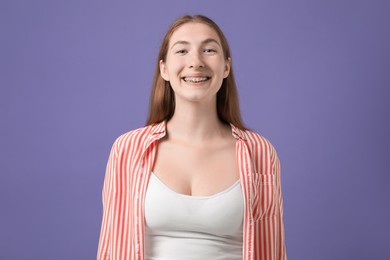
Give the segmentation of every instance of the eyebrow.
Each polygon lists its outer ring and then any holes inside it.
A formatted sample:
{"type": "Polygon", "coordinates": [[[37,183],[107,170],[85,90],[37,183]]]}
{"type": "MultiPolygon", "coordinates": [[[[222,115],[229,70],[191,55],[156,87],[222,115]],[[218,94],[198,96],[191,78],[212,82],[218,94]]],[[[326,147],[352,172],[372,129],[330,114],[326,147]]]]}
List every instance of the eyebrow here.
{"type": "MultiPolygon", "coordinates": [[[[207,38],[209,39],[204,39],[206,40],[202,41],[202,44],[206,44],[212,42],[216,43],[219,47],[220,46],[219,42],[214,39],[210,38],[207,38]]],[[[187,41],[178,41],[176,42],[172,45],[170,49],[172,49],[175,45],[180,44],[187,44],[185,45],[191,44],[187,41]]]]}

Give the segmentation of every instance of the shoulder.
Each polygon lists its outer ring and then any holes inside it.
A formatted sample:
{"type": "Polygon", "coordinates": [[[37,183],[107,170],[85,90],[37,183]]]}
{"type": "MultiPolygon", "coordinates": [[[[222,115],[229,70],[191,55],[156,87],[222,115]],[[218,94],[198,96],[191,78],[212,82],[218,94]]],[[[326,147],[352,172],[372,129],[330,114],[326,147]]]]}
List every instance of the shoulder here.
{"type": "Polygon", "coordinates": [[[263,143],[268,146],[272,146],[271,142],[265,137],[257,132],[250,130],[244,130],[244,136],[245,136],[248,143],[252,144],[263,143]]]}
{"type": "Polygon", "coordinates": [[[256,154],[258,156],[264,156],[269,158],[273,161],[277,159],[276,149],[268,139],[262,135],[254,131],[250,130],[243,130],[244,136],[245,136],[248,147],[252,154],[256,154]]]}
{"type": "Polygon", "coordinates": [[[145,144],[150,140],[152,135],[152,131],[155,126],[156,125],[146,125],[148,126],[141,127],[124,133],[117,137],[114,142],[112,148],[115,152],[117,154],[130,151],[133,152],[141,151],[144,146],[145,148],[145,144]]]}

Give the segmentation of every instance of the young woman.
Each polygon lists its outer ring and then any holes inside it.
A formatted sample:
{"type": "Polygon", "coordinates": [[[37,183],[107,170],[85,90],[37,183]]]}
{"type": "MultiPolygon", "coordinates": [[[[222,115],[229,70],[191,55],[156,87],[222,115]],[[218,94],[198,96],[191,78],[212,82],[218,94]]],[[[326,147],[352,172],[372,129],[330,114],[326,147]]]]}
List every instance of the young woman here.
{"type": "Polygon", "coordinates": [[[97,259],[144,259],[148,260],[231,259],[260,259],[275,260],[286,259],[280,179],[280,163],[274,148],[268,140],[245,127],[241,121],[229,47],[226,39],[219,27],[206,16],[180,16],[169,28],[163,40],[158,57],[150,102],[150,113],[145,127],[128,132],[119,137],[113,145],[108,162],[103,190],[103,218],[97,259]]]}

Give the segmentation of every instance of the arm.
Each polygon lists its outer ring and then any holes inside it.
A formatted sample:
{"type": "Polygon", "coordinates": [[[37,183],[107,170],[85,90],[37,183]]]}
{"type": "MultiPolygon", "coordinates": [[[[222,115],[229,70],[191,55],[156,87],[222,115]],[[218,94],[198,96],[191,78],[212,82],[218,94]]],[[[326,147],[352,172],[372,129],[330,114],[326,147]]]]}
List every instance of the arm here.
{"type": "Polygon", "coordinates": [[[99,242],[97,256],[97,260],[107,260],[111,259],[110,256],[110,248],[111,224],[112,214],[111,216],[112,208],[112,197],[114,193],[114,183],[115,171],[117,160],[116,141],[111,150],[106,169],[106,173],[105,175],[102,193],[103,211],[102,222],[99,242]]]}
{"type": "Polygon", "coordinates": [[[281,189],[280,166],[280,161],[275,151],[273,167],[273,172],[275,175],[275,211],[276,209],[275,216],[275,229],[274,231],[275,241],[276,259],[284,260],[287,259],[286,252],[284,233],[283,212],[283,202],[281,189]]]}
{"type": "Polygon", "coordinates": [[[273,146],[268,142],[269,158],[270,165],[268,173],[264,174],[261,181],[261,191],[259,203],[262,213],[257,223],[256,232],[257,234],[255,243],[256,245],[255,250],[256,248],[255,260],[287,260],[284,234],[283,211],[283,202],[281,190],[280,167],[280,161],[273,146]]]}

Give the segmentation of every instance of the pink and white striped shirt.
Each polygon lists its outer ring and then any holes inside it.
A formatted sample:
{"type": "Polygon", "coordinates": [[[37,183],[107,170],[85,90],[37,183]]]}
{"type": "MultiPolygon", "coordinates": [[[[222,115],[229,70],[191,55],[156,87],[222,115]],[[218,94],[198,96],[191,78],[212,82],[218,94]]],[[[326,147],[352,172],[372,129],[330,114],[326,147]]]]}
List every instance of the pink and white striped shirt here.
{"type": "MultiPolygon", "coordinates": [[[[144,219],[144,202],[146,190],[154,163],[159,139],[166,135],[166,121],[160,123],[151,125],[128,132],[117,138],[112,147],[107,166],[102,195],[103,199],[103,216],[97,256],[97,260],[145,260],[144,247],[145,226],[144,219]]],[[[236,139],[236,160],[238,165],[245,207],[243,225],[243,260],[287,260],[284,236],[283,213],[280,179],[280,163],[274,148],[268,140],[256,133],[248,130],[242,130],[231,124],[232,134],[236,139]]]]}

